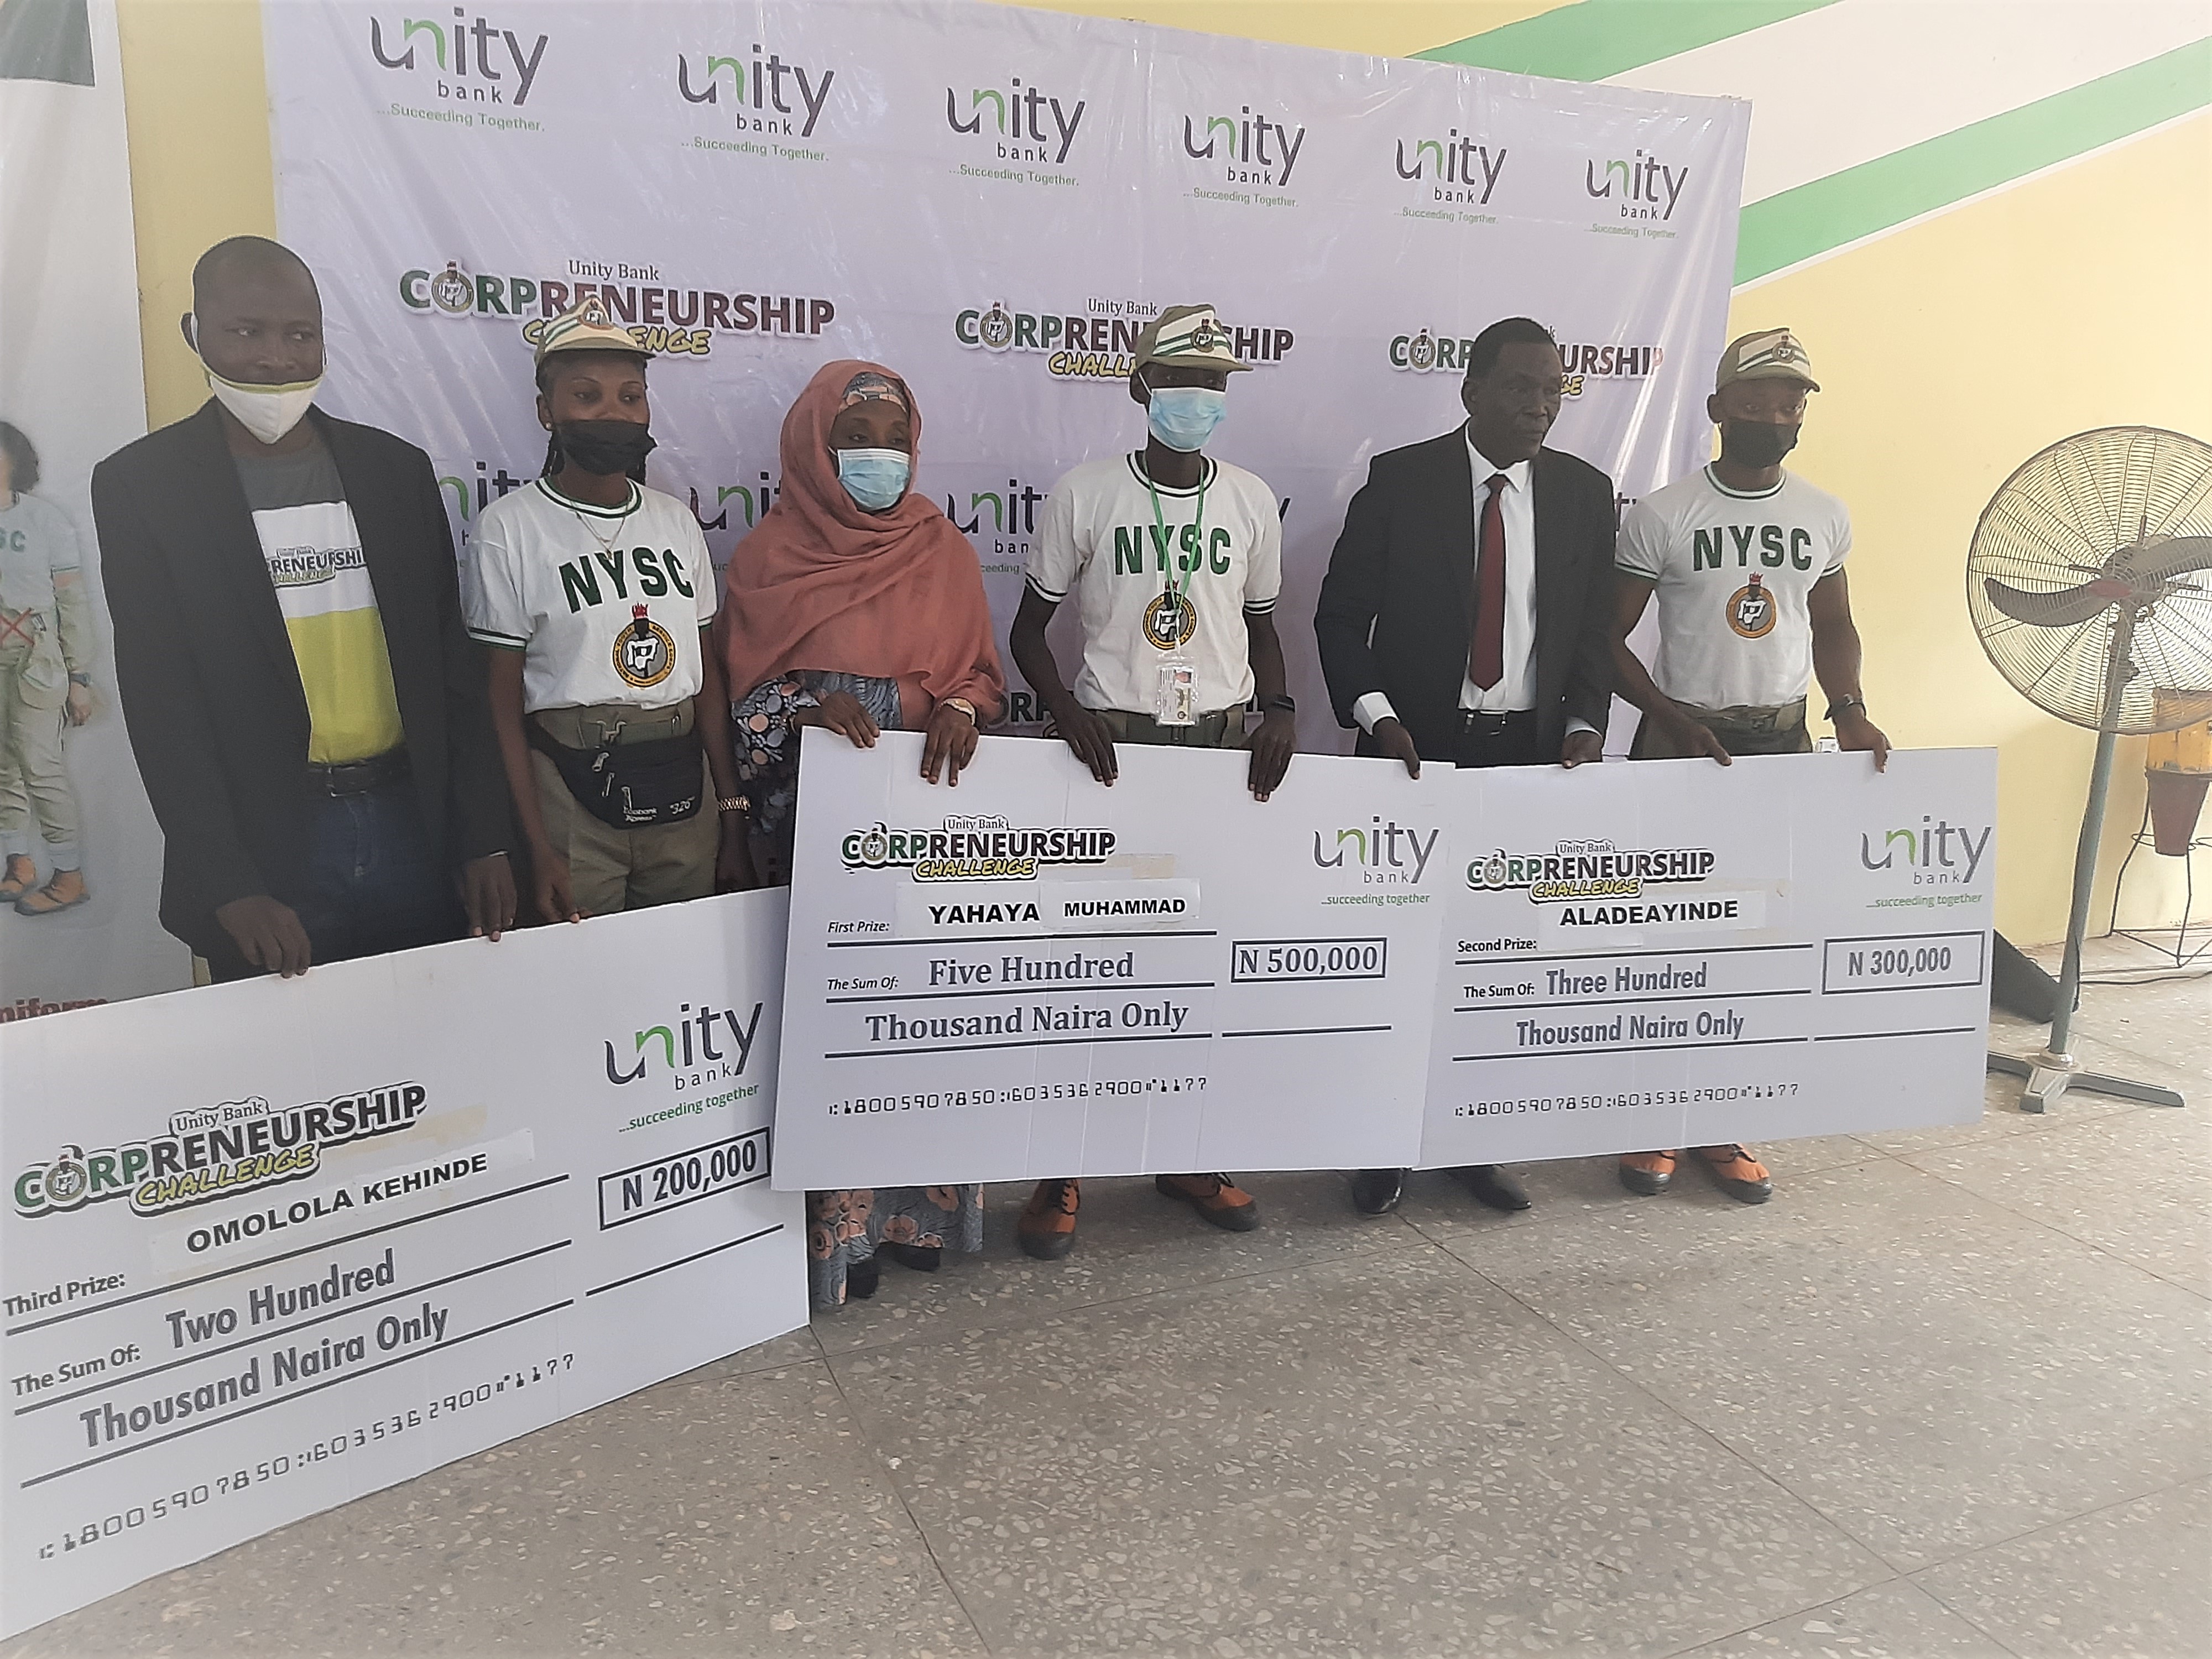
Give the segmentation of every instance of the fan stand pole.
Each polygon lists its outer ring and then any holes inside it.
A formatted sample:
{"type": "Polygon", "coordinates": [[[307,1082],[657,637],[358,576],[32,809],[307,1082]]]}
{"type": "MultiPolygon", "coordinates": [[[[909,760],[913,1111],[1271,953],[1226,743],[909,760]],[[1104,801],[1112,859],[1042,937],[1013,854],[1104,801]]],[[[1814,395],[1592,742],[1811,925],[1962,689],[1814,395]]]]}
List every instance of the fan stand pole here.
{"type": "Polygon", "coordinates": [[[2081,978],[2081,956],[2117,739],[2114,729],[2124,687],[2135,672],[2130,653],[2136,617],[2132,605],[2124,605],[2116,622],[2107,669],[2105,703],[2075,861],[2069,921],[2055,1012],[2045,1049],[2026,1060],[1990,1052],[1987,1069],[2027,1079],[2019,1108],[2024,1112],[2042,1114],[2070,1087],[2156,1105],[2180,1107],[2185,1103],[2179,1093],[2152,1085],[2086,1072],[2067,1049],[2081,978]]]}

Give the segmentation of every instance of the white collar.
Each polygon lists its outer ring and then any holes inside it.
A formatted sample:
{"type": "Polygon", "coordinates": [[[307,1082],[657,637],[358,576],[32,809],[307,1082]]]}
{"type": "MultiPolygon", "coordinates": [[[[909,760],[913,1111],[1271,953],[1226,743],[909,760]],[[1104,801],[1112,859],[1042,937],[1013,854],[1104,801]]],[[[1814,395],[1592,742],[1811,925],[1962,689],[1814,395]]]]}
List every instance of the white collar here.
{"type": "Polygon", "coordinates": [[[1508,489],[1517,491],[1528,489],[1533,461],[1526,459],[1504,467],[1499,467],[1481,453],[1473,439],[1470,429],[1462,429],[1478,486],[1485,484],[1491,476],[1501,473],[1506,477],[1508,489]]]}

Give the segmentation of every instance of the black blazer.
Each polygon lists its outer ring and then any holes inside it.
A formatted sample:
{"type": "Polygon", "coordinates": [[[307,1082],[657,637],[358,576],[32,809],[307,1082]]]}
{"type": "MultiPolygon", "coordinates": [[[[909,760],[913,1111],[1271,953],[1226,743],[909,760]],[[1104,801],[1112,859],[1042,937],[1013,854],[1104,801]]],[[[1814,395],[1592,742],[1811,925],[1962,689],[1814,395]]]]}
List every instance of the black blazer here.
{"type": "MultiPolygon", "coordinates": [[[[1455,749],[1459,700],[1468,661],[1476,546],[1471,462],[1463,428],[1374,457],[1366,483],[1354,495],[1320,592],[1315,623],[1323,672],[1339,724],[1352,727],[1356,699],[1373,690],[1385,691],[1423,758],[1449,761],[1455,749]]],[[[1546,447],[1535,457],[1531,471],[1536,546],[1534,657],[1538,747],[1547,757],[1558,755],[1571,717],[1605,731],[1613,684],[1610,644],[1615,524],[1614,491],[1607,476],[1573,456],[1546,447]]],[[[1364,732],[1359,752],[1376,752],[1364,732]]]]}
{"type": "MultiPolygon", "coordinates": [[[[97,465],[90,485],[106,594],[113,624],[117,686],[141,777],[166,841],[161,915],[164,927],[204,955],[228,941],[213,912],[237,897],[264,894],[295,903],[307,882],[309,715],[290,641],[215,402],[128,446],[97,465]]],[[[410,758],[430,843],[452,866],[511,847],[507,786],[489,716],[485,665],[463,629],[451,535],[428,456],[389,433],[310,412],[334,458],[358,529],[385,635],[410,758]]]]}

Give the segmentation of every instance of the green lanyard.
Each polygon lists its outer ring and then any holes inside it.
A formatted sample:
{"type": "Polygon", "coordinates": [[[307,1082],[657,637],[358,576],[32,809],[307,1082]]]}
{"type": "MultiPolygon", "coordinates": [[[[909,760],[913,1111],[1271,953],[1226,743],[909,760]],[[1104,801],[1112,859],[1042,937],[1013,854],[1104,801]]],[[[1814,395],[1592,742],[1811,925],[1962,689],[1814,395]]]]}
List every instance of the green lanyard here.
{"type": "Polygon", "coordinates": [[[1180,591],[1176,584],[1176,554],[1170,544],[1157,488],[1139,459],[1139,470],[1146,480],[1154,515],[1159,548],[1164,563],[1164,576],[1166,597],[1171,607],[1182,602],[1197,572],[1204,565],[1206,554],[1203,523],[1206,489],[1203,459],[1194,529],[1198,546],[1193,562],[1180,591]]]}

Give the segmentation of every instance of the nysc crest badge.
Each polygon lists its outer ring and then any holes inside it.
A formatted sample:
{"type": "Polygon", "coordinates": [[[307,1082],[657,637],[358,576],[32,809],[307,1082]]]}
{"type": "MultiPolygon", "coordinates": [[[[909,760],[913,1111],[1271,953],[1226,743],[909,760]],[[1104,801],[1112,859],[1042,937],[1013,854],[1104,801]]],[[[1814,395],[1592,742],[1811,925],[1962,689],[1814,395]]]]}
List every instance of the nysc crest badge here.
{"type": "Polygon", "coordinates": [[[1764,587],[1760,576],[1753,573],[1746,586],[1735,591],[1727,601],[1726,618],[1734,633],[1746,639],[1761,639],[1774,628],[1778,611],[1771,592],[1764,587]]]}
{"type": "Polygon", "coordinates": [[[672,672],[676,659],[674,641],[668,632],[649,617],[647,607],[641,603],[632,607],[632,620],[621,629],[615,642],[612,662],[617,674],[628,685],[645,690],[660,684],[672,672]]]}

